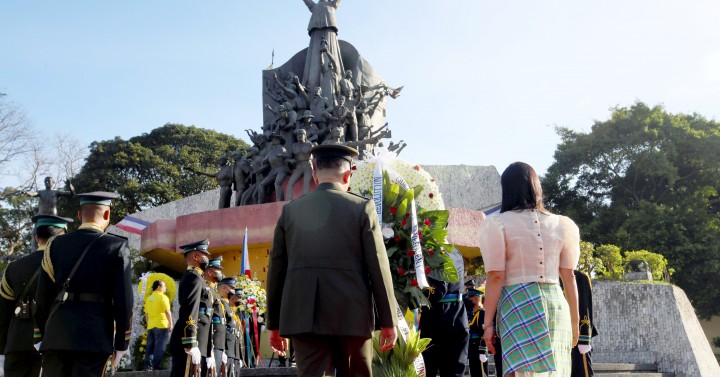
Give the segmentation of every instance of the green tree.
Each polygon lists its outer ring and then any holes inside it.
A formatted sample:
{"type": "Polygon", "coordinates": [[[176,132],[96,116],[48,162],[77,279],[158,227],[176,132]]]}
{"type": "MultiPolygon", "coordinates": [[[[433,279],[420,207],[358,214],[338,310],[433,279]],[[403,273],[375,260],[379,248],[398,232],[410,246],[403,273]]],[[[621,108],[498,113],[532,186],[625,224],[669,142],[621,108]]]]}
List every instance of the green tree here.
{"type": "Polygon", "coordinates": [[[595,256],[595,248],[593,244],[589,242],[583,241],[580,244],[580,256],[578,265],[578,269],[584,272],[591,277],[595,275],[604,276],[606,270],[603,265],[601,258],[595,256]]]}
{"type": "MultiPolygon", "coordinates": [[[[73,179],[74,186],[81,192],[100,190],[119,192],[120,197],[112,212],[112,223],[117,222],[127,214],[160,205],[218,187],[212,178],[195,174],[184,167],[190,166],[210,172],[218,170],[217,159],[222,156],[229,156],[238,149],[248,147],[245,142],[232,136],[205,129],[175,124],[167,124],[150,132],[127,140],[117,137],[111,140],[93,142],[90,146],[90,153],[83,168],[73,179]]],[[[77,203],[61,209],[64,214],[73,214],[77,209],[77,203]]]]}
{"type": "Polygon", "coordinates": [[[720,124],[696,114],[670,114],[661,106],[649,107],[640,101],[631,106],[615,108],[609,120],[596,121],[589,133],[576,132],[565,128],[557,128],[562,140],[555,153],[555,161],[542,181],[549,207],[574,219],[580,227],[583,239],[598,244],[615,244],[626,250],[654,250],[666,257],[670,268],[676,271],[672,281],[685,290],[701,318],[720,313],[720,286],[706,283],[720,280],[720,203],[717,190],[720,186],[720,124]]]}
{"type": "Polygon", "coordinates": [[[622,277],[623,273],[623,259],[621,254],[621,250],[617,245],[604,244],[595,248],[595,253],[600,260],[605,270],[597,274],[601,276],[614,279],[618,279],[622,277]]]}

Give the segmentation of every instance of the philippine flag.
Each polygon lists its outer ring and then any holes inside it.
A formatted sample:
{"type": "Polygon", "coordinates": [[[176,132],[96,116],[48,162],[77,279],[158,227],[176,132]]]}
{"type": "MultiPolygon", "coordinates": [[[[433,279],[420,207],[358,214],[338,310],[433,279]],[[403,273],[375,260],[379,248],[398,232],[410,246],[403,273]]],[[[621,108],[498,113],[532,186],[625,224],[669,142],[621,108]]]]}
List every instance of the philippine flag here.
{"type": "Polygon", "coordinates": [[[245,230],[243,242],[242,258],[241,267],[241,273],[252,279],[248,251],[248,231],[246,226],[245,230]]]}
{"type": "Polygon", "coordinates": [[[143,229],[151,223],[131,216],[127,216],[122,220],[116,224],[117,227],[125,231],[136,234],[140,235],[143,229]]]}

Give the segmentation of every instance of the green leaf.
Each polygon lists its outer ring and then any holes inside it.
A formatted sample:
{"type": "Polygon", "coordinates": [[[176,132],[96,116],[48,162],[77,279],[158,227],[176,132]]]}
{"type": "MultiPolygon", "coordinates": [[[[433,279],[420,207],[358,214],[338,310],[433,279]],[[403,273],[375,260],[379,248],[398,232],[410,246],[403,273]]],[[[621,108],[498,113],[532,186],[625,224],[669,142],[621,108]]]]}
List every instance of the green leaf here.
{"type": "Polygon", "coordinates": [[[387,248],[386,253],[387,251],[388,258],[392,257],[394,253],[398,250],[398,247],[396,246],[392,246],[394,247],[387,248]]]}
{"type": "Polygon", "coordinates": [[[445,253],[441,253],[443,254],[438,255],[443,261],[442,269],[432,270],[429,276],[437,280],[454,283],[460,281],[457,275],[457,271],[455,268],[451,258],[445,253]]]}

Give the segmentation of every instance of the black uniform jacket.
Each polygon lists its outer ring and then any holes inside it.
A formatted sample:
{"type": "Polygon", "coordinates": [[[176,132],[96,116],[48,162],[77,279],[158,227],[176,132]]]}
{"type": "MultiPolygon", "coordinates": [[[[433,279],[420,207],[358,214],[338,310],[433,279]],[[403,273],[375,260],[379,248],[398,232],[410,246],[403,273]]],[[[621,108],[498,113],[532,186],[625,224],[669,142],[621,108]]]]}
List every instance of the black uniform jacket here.
{"type": "Polygon", "coordinates": [[[210,286],[213,297],[212,327],[213,348],[220,350],[224,350],[226,341],[226,320],[225,315],[226,311],[226,307],[224,307],[219,295],[216,290],[217,286],[213,283],[214,287],[210,286]]]}
{"type": "Polygon", "coordinates": [[[599,335],[594,325],[592,306],[592,288],[590,278],[583,272],[574,269],[575,278],[578,291],[578,302],[580,323],[579,330],[579,337],[578,344],[584,344],[589,345],[592,337],[599,335]]]}
{"type": "MultiPolygon", "coordinates": [[[[34,323],[31,317],[17,316],[15,312],[20,305],[20,297],[31,279],[40,268],[40,263],[43,256],[43,249],[23,257],[9,265],[6,269],[3,278],[7,285],[2,287],[3,293],[0,299],[0,354],[23,351],[34,351],[33,345],[34,323]],[[7,288],[11,289],[14,299],[10,300],[8,295],[7,288]]],[[[27,291],[24,301],[31,303],[34,298],[37,285],[37,275],[34,281],[27,291]]]]}
{"type": "Polygon", "coordinates": [[[170,352],[175,355],[181,355],[185,353],[185,348],[198,347],[202,356],[207,357],[212,355],[212,342],[210,337],[212,308],[212,295],[201,274],[200,270],[196,268],[189,268],[184,274],[180,281],[178,290],[179,310],[178,318],[172,332],[170,342],[170,352]]]}
{"type": "Polygon", "coordinates": [[[228,299],[222,299],[221,301],[224,307],[225,315],[226,328],[225,345],[225,351],[228,357],[237,358],[236,352],[237,332],[238,334],[237,324],[233,315],[232,310],[234,310],[230,305],[228,299]]]}
{"type": "Polygon", "coordinates": [[[36,306],[33,316],[42,337],[42,345],[40,351],[55,350],[83,352],[97,352],[110,354],[114,350],[127,350],[131,331],[131,322],[133,299],[131,280],[131,265],[127,239],[105,233],[92,229],[79,229],[70,233],[56,237],[48,245],[43,258],[50,266],[43,262],[43,269],[39,276],[36,297],[36,306]],[[89,250],[69,283],[67,301],[61,303],[52,317],[48,318],[62,286],[87,245],[100,236],[89,250]]]}

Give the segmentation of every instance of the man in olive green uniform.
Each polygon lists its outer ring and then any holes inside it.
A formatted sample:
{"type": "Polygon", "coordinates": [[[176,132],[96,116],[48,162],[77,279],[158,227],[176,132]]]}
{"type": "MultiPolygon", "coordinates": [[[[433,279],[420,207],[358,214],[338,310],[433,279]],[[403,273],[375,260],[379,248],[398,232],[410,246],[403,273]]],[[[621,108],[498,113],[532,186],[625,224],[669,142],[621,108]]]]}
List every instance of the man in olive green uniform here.
{"type": "Polygon", "coordinates": [[[219,367],[220,371],[224,367],[226,376],[232,376],[234,368],[234,360],[237,356],[235,351],[237,338],[236,334],[237,330],[237,326],[232,311],[233,309],[230,304],[230,299],[235,293],[235,289],[236,279],[233,277],[223,278],[219,283],[217,291],[221,298],[221,302],[223,306],[224,321],[226,326],[224,354],[221,361],[223,366],[219,367]]]}
{"type": "Polygon", "coordinates": [[[41,347],[43,375],[58,377],[69,376],[101,376],[114,349],[113,361],[116,365],[128,349],[130,335],[133,300],[130,257],[127,239],[104,233],[105,228],[110,224],[110,202],[119,195],[115,193],[99,192],[79,194],[81,207],[78,216],[82,222],[78,230],[55,238],[48,242],[41,265],[43,271],[39,274],[37,291],[35,297],[36,307],[32,315],[42,337],[41,347]]]}
{"type": "Polygon", "coordinates": [[[200,377],[199,365],[202,357],[212,357],[212,343],[210,335],[211,324],[212,296],[203,278],[203,271],[207,268],[209,251],[208,253],[209,240],[200,241],[181,246],[188,267],[180,280],[178,290],[179,312],[177,321],[173,329],[170,340],[170,351],[172,358],[171,377],[184,377],[186,368],[192,371],[189,376],[200,377]],[[186,365],[189,361],[193,365],[186,365]]]}
{"type": "MultiPolygon", "coordinates": [[[[204,278],[211,294],[213,298],[212,313],[211,317],[212,323],[210,335],[212,338],[213,349],[210,357],[214,359],[214,366],[218,372],[222,364],[222,357],[225,347],[226,329],[226,325],[223,305],[220,299],[221,298],[217,290],[218,282],[223,278],[222,256],[209,260],[208,266],[204,274],[204,278]]],[[[206,358],[201,365],[203,375],[207,375],[208,364],[206,358]]]]}
{"type": "Polygon", "coordinates": [[[391,350],[396,339],[396,309],[389,264],[374,204],[371,200],[349,193],[352,160],[358,153],[352,148],[338,144],[325,144],[313,148],[315,167],[313,176],[318,185],[315,191],[285,205],[276,226],[268,270],[267,291],[269,340],[272,347],[280,353],[285,353],[286,341],[281,337],[291,337],[295,347],[298,376],[315,376],[336,371],[336,376],[371,376],[372,345],[371,336],[375,326],[374,312],[376,311],[381,331],[380,345],[383,350],[391,350]]]}
{"type": "Polygon", "coordinates": [[[36,291],[41,262],[47,241],[51,238],[66,233],[67,223],[73,223],[72,219],[49,215],[36,215],[31,219],[35,226],[33,230],[33,236],[38,246],[36,251],[8,265],[2,277],[0,288],[0,353],[5,354],[4,371],[6,377],[25,376],[39,376],[41,365],[41,354],[33,347],[34,329],[34,324],[31,316],[32,302],[36,291]]]}

